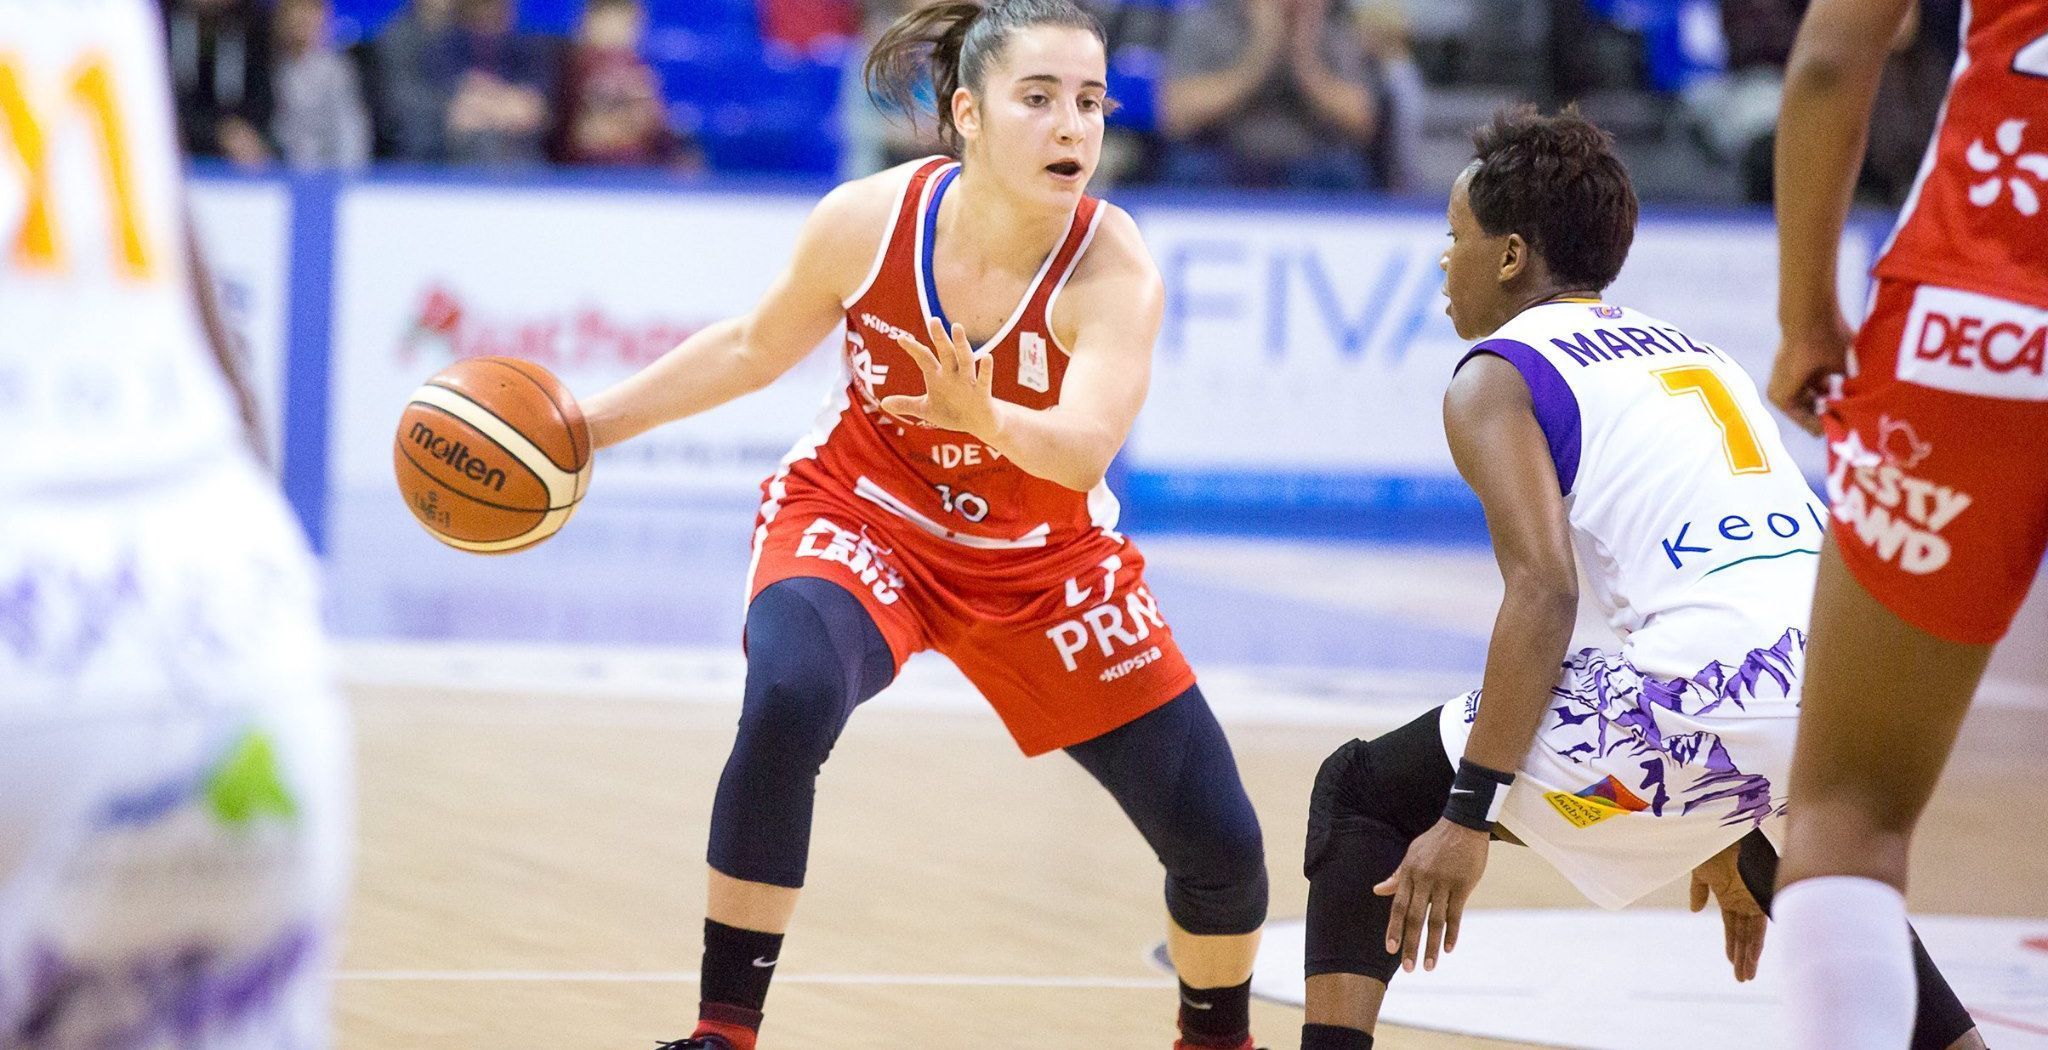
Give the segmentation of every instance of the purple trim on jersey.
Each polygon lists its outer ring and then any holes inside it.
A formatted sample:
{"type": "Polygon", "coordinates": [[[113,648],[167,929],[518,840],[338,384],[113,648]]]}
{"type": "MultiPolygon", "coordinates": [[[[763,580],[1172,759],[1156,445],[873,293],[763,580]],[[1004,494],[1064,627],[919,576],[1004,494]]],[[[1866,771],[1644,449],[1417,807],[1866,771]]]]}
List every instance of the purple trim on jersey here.
{"type": "Polygon", "coordinates": [[[1475,356],[1489,354],[1502,358],[1515,366],[1529,388],[1534,414],[1546,438],[1562,494],[1569,496],[1572,492],[1581,455],[1581,412],[1574,393],[1557,369],[1543,354],[1527,344],[1511,339],[1490,339],[1478,344],[1460,360],[1454,374],[1475,356]]]}

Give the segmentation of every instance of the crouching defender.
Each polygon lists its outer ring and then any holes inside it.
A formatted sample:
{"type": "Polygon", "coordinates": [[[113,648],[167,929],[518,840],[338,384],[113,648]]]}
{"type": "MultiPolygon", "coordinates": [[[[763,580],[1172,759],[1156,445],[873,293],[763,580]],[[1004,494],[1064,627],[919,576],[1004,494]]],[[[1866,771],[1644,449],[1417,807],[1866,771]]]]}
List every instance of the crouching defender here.
{"type": "MultiPolygon", "coordinates": [[[[1305,1050],[1369,1048],[1385,988],[1398,966],[1431,968],[1457,941],[1462,908],[1483,873],[1493,835],[1533,848],[1598,904],[1616,909],[1691,871],[1694,909],[1719,899],[1736,979],[1752,978],[1762,947],[1797,716],[1809,602],[1826,514],[1788,455],[1752,381],[1720,348],[1599,296],[1618,273],[1632,239],[1637,199],[1606,135],[1571,112],[1547,118],[1526,110],[1503,114],[1476,135],[1477,158],[1456,181],[1448,207],[1451,243],[1442,260],[1449,313],[1461,338],[1482,340],[1461,360],[1444,400],[1445,427],[1455,462],[1482,502],[1505,585],[1481,688],[1375,740],[1346,743],[1323,764],[1313,792],[1306,854],[1309,900],[1305,1050]],[[1566,654],[1576,616],[1579,566],[1622,645],[1566,654]]],[[[1981,1047],[1971,1020],[1916,940],[1919,1010],[1913,1048],[1981,1047]]]]}

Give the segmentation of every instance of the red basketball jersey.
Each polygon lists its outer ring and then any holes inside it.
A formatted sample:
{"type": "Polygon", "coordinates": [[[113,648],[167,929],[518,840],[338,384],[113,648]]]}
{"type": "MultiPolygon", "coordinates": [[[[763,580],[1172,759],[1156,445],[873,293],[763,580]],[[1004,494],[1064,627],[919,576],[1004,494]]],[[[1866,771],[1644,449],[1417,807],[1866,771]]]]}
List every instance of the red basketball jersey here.
{"type": "Polygon", "coordinates": [[[1882,278],[1939,285],[2048,307],[2048,0],[1976,0],[1965,5],[1961,51],[1942,114],[1895,232],[1873,272],[1882,278]]]}
{"type": "MultiPolygon", "coordinates": [[[[971,435],[921,425],[887,415],[878,406],[884,396],[922,394],[925,382],[916,363],[894,340],[900,332],[928,345],[926,317],[946,318],[930,271],[939,202],[961,169],[955,161],[936,157],[922,164],[907,182],[865,285],[846,301],[844,353],[849,382],[830,401],[815,431],[796,446],[768,493],[772,502],[783,479],[822,485],[848,493],[936,538],[983,551],[1056,548],[1097,530],[1114,528],[1118,510],[1115,498],[1102,484],[1086,494],[1029,474],[971,435]]],[[[1059,403],[1068,354],[1053,334],[1050,318],[1054,302],[1090,242],[1102,209],[1098,200],[1084,196],[1071,217],[1066,230],[1002,328],[975,353],[994,356],[994,397],[1029,408],[1044,409],[1059,403]]]]}

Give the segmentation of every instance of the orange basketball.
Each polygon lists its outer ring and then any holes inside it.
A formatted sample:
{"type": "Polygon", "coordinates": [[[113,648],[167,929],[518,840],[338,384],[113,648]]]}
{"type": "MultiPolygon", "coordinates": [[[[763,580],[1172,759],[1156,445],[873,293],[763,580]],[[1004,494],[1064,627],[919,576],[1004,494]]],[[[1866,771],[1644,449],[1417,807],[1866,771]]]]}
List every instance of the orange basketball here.
{"type": "Polygon", "coordinates": [[[574,398],[550,372],[529,361],[502,357],[483,357],[461,361],[434,375],[412,395],[400,419],[394,445],[394,464],[400,491],[413,514],[434,537],[451,546],[478,553],[507,553],[535,545],[561,529],[586,491],[590,474],[591,442],[588,426],[574,398]]]}

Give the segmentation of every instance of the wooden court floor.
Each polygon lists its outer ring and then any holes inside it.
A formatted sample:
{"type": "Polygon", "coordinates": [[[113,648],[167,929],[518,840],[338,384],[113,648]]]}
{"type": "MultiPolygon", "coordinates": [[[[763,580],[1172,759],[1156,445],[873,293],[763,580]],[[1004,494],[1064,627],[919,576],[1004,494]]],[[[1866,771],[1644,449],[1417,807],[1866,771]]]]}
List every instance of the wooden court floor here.
{"type": "MultiPolygon", "coordinates": [[[[337,1018],[343,1050],[641,1050],[686,1033],[695,1011],[706,817],[737,709],[731,704],[360,687],[353,692],[359,747],[359,854],[337,1018]]],[[[769,1003],[765,1050],[930,1050],[1070,1047],[1165,1050],[1171,1043],[1175,995],[1144,954],[1163,937],[1158,868],[1107,795],[1061,755],[1025,761],[991,715],[864,710],[855,717],[822,779],[809,884],[769,1003]]],[[[1973,714],[1956,760],[1922,827],[1911,903],[1919,911],[2048,916],[2048,864],[2042,827],[2048,710],[1985,707],[1973,714]]],[[[1323,755],[1351,734],[1341,727],[1229,726],[1245,779],[1266,826],[1275,917],[1301,915],[1307,888],[1299,876],[1307,787],[1323,755]]],[[[1473,907],[1582,906],[1583,900],[1539,860],[1499,845],[1473,907]]],[[[1299,1010],[1257,1002],[1254,1032],[1276,1050],[1296,1046],[1299,1010]]],[[[1379,1046],[1431,1050],[1519,1045],[1386,1027],[1379,1046]]],[[[1682,907],[1682,887],[1663,891],[1649,903],[1682,907]]]]}

